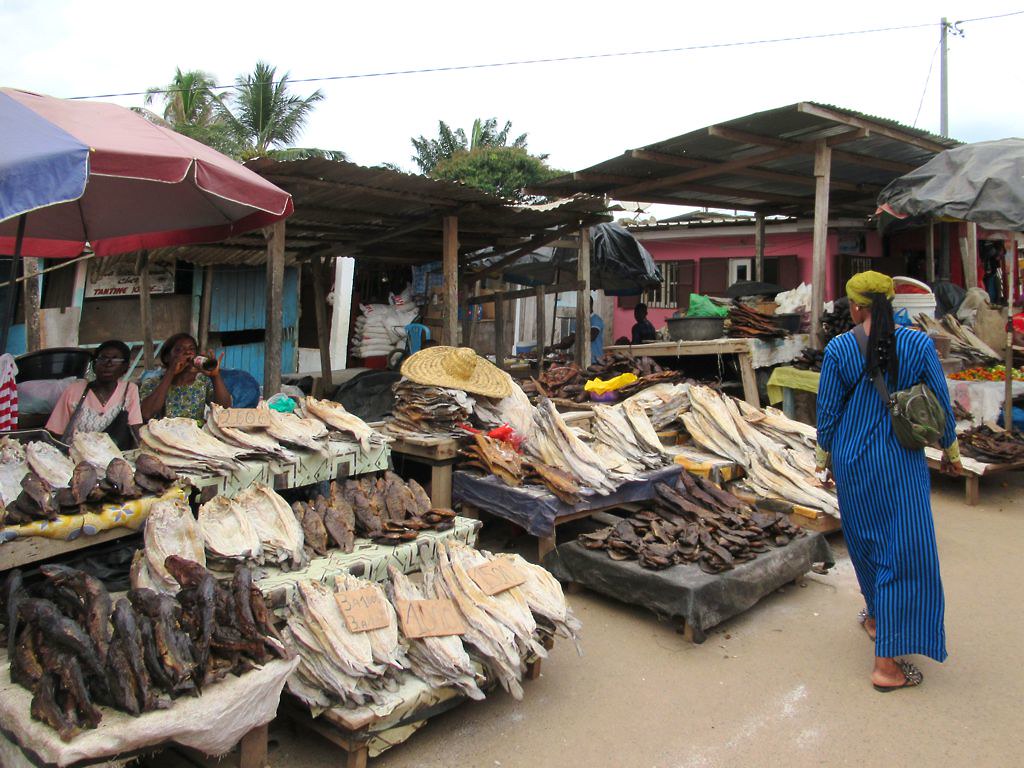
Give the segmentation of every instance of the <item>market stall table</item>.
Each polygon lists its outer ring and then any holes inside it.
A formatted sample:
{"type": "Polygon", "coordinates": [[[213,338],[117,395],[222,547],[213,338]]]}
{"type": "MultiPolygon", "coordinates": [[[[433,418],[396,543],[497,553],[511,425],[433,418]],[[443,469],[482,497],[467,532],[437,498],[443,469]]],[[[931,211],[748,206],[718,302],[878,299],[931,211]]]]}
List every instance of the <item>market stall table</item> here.
{"type": "Polygon", "coordinates": [[[556,546],[556,526],[627,504],[652,500],[655,496],[655,484],[663,482],[672,483],[682,469],[678,464],[642,473],[637,480],[624,481],[614,493],[607,495],[592,494],[584,496],[578,504],[570,505],[560,500],[544,487],[534,486],[510,487],[494,476],[483,476],[460,470],[455,472],[453,478],[453,500],[462,506],[463,515],[480,510],[516,524],[538,539],[538,555],[541,559],[556,546]]]}
{"type": "Polygon", "coordinates": [[[576,540],[559,546],[544,558],[543,564],[558,580],[579,585],[629,604],[646,607],[660,617],[682,620],[684,636],[695,643],[703,643],[709,629],[745,611],[777,589],[800,578],[817,563],[829,568],[835,563],[830,548],[823,534],[810,533],[782,547],[761,553],[754,559],[718,574],[707,574],[695,564],[686,563],[655,571],[642,568],[636,561],[615,561],[603,551],[586,549],[576,540]]]}
{"type": "Polygon", "coordinates": [[[760,402],[754,369],[754,339],[742,338],[723,338],[718,340],[657,342],[635,345],[611,345],[604,348],[605,352],[625,351],[631,354],[652,357],[677,357],[707,355],[736,355],[742,382],[745,400],[755,407],[760,407],[760,402]]]}
{"type": "Polygon", "coordinates": [[[445,436],[433,437],[413,437],[389,432],[386,428],[382,431],[391,438],[390,449],[392,454],[396,454],[406,461],[424,464],[431,468],[430,497],[433,506],[443,508],[452,508],[452,480],[453,466],[459,450],[459,442],[454,438],[445,436]]]}
{"type": "Polygon", "coordinates": [[[264,768],[266,761],[266,726],[275,717],[283,686],[298,663],[298,658],[271,661],[238,677],[230,676],[215,684],[204,688],[202,696],[178,698],[169,709],[151,711],[136,717],[106,707],[102,708],[103,718],[97,729],[85,730],[69,742],[63,742],[52,728],[30,718],[32,693],[11,681],[6,653],[0,653],[0,758],[9,755],[24,759],[26,765],[60,768],[100,764],[168,745],[180,745],[211,756],[223,755],[241,742],[241,768],[264,768]]]}
{"type": "MultiPolygon", "coordinates": [[[[962,456],[963,475],[965,483],[965,503],[969,506],[976,506],[980,499],[980,481],[983,476],[989,476],[1007,472],[1024,470],[1024,461],[1005,463],[986,463],[966,456],[962,456]]],[[[925,452],[929,467],[934,470],[939,470],[941,466],[942,451],[934,448],[926,448],[925,452]]]]}

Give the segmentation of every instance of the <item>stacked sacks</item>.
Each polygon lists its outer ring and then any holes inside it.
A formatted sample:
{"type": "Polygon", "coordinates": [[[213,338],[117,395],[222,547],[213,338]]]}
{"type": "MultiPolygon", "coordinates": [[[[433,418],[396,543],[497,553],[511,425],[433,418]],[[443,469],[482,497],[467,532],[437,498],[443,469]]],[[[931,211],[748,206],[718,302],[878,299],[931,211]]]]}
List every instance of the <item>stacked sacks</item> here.
{"type": "Polygon", "coordinates": [[[355,320],[351,352],[354,357],[363,358],[389,355],[392,351],[404,349],[406,341],[405,326],[414,321],[419,313],[418,307],[414,304],[389,305],[385,304],[360,304],[361,315],[355,320]]]}

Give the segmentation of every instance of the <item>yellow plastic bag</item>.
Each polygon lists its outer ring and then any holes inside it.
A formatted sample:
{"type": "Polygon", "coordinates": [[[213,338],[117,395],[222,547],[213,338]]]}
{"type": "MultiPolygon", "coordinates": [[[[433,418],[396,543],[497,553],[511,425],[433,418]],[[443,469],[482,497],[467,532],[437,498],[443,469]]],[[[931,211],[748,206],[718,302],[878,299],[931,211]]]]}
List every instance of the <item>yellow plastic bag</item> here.
{"type": "Polygon", "coordinates": [[[637,381],[638,377],[632,373],[624,373],[611,379],[604,381],[599,378],[592,379],[587,382],[584,387],[585,391],[601,395],[620,389],[637,381]]]}

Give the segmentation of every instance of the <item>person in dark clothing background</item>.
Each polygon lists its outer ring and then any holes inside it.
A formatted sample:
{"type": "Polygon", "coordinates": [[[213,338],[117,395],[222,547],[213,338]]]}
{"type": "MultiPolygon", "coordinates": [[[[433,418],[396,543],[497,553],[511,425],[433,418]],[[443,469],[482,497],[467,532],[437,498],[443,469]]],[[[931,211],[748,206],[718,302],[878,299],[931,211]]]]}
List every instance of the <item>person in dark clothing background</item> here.
{"type": "Polygon", "coordinates": [[[632,328],[632,344],[638,344],[656,340],[656,332],[654,326],[647,318],[648,308],[645,303],[638,303],[634,309],[634,317],[636,321],[632,328]]]}

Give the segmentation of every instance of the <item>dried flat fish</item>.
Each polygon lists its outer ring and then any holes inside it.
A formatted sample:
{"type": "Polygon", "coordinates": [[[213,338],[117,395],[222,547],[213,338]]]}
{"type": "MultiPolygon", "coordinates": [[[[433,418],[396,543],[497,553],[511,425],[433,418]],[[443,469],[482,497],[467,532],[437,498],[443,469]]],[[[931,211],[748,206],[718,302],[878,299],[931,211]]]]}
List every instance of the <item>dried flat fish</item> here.
{"type": "Polygon", "coordinates": [[[344,574],[335,578],[335,586],[338,591],[352,591],[364,589],[374,590],[378,595],[388,617],[388,624],[384,627],[364,632],[370,643],[373,660],[379,664],[386,665],[396,670],[404,669],[408,663],[405,650],[401,643],[397,617],[394,607],[388,600],[384,590],[378,583],[358,578],[349,574],[344,574]]]}
{"type": "Polygon", "coordinates": [[[551,622],[556,632],[574,642],[578,651],[582,653],[579,643],[579,635],[582,625],[575,617],[569,607],[560,583],[544,567],[529,562],[516,554],[491,554],[484,551],[482,554],[489,559],[502,559],[512,563],[527,580],[518,586],[532,613],[551,622]]]}
{"type": "Polygon", "coordinates": [[[85,461],[92,465],[100,472],[104,472],[114,458],[123,459],[123,454],[108,434],[104,432],[85,432],[80,430],[75,432],[70,450],[70,457],[76,464],[85,461]]]}
{"type": "Polygon", "coordinates": [[[179,499],[156,501],[151,507],[144,531],[145,555],[145,566],[133,564],[132,583],[133,588],[152,587],[164,592],[178,592],[178,584],[166,566],[166,559],[173,554],[205,567],[206,559],[202,538],[189,504],[179,499]]]}
{"type": "Polygon", "coordinates": [[[270,425],[267,430],[269,435],[280,442],[293,447],[313,451],[324,451],[328,430],[324,423],[316,419],[302,418],[293,413],[282,413],[268,408],[265,403],[261,403],[258,407],[267,411],[270,415],[270,425]]]}
{"type": "Polygon", "coordinates": [[[272,489],[260,482],[235,495],[234,501],[244,509],[258,536],[263,550],[265,559],[271,562],[295,569],[303,567],[306,562],[304,547],[304,537],[302,527],[287,502],[272,489]]]}
{"type": "Polygon", "coordinates": [[[58,449],[54,446],[48,443],[40,441],[29,442],[26,448],[26,458],[29,468],[45,482],[52,489],[68,487],[75,467],[74,463],[58,449]]]}
{"type": "Polygon", "coordinates": [[[210,501],[200,506],[197,521],[199,531],[207,551],[217,559],[243,562],[251,560],[262,563],[262,546],[259,537],[245,509],[235,501],[222,496],[217,496],[210,501]]]}
{"type": "Polygon", "coordinates": [[[260,428],[247,429],[225,426],[224,408],[213,402],[208,407],[208,416],[204,428],[214,437],[220,441],[244,450],[246,454],[261,457],[269,457],[287,463],[298,463],[298,456],[285,448],[264,429],[260,428]]]}
{"type": "Polygon", "coordinates": [[[305,400],[305,408],[308,413],[333,428],[350,434],[357,440],[364,451],[369,451],[373,442],[380,443],[384,442],[385,438],[365,423],[362,419],[350,413],[339,403],[327,400],[321,400],[308,396],[305,400]]]}

